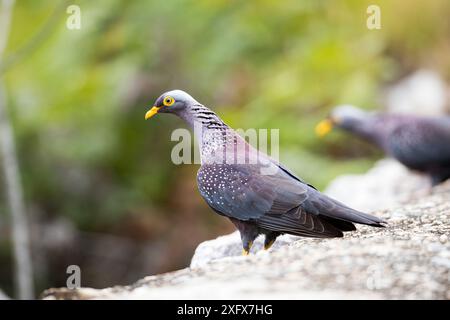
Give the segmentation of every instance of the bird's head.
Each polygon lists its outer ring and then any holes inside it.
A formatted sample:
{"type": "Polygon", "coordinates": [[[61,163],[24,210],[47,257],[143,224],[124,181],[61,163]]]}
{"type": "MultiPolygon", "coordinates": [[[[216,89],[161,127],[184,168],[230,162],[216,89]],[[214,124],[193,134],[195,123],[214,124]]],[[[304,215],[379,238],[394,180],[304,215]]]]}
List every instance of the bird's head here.
{"type": "Polygon", "coordinates": [[[173,113],[179,115],[184,112],[192,106],[198,103],[194,98],[187,93],[181,90],[173,90],[165,93],[158,97],[153,106],[145,115],[146,120],[152,117],[158,113],[173,113]]]}
{"type": "Polygon", "coordinates": [[[315,131],[318,136],[323,137],[326,135],[335,127],[341,128],[347,130],[352,131],[359,128],[359,126],[363,125],[370,116],[370,114],[358,108],[351,105],[341,105],[334,108],[328,117],[322,121],[316,126],[315,131]]]}

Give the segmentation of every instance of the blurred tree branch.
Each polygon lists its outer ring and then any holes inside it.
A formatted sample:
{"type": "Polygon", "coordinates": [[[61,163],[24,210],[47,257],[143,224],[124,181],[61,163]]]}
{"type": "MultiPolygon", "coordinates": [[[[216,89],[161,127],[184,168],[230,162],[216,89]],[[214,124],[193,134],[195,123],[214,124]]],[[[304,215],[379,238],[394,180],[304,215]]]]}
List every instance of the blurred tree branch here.
{"type": "Polygon", "coordinates": [[[4,73],[12,67],[17,64],[35,51],[39,45],[41,45],[44,41],[54,29],[55,25],[58,23],[61,13],[63,13],[69,2],[69,0],[61,1],[52,14],[39,31],[27,42],[14,52],[10,54],[4,58],[0,62],[0,74],[4,73]]]}
{"type": "MultiPolygon", "coordinates": [[[[22,188],[20,180],[20,175],[16,153],[13,132],[7,110],[7,99],[2,77],[0,78],[0,149],[7,193],[8,204],[11,216],[13,237],[14,255],[16,268],[15,273],[15,283],[17,294],[20,299],[29,299],[33,298],[33,281],[31,259],[29,244],[29,238],[22,188]]],[[[14,0],[2,0],[0,10],[0,61],[8,40],[10,25],[14,3],[14,0]]]]}

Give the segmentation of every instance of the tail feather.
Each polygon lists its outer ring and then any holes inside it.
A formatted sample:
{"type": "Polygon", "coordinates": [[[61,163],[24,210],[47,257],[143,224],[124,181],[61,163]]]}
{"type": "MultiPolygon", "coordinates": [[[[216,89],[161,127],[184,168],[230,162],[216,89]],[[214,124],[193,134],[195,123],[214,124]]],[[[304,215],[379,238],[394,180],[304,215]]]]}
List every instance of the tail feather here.
{"type": "Polygon", "coordinates": [[[355,225],[351,222],[346,221],[342,220],[334,219],[324,216],[321,216],[321,219],[326,221],[341,231],[345,232],[348,231],[352,231],[356,230],[356,229],[355,225]]]}
{"type": "Polygon", "coordinates": [[[326,216],[334,219],[338,219],[344,221],[368,225],[375,227],[384,227],[385,221],[379,218],[369,214],[363,213],[359,211],[350,208],[338,203],[340,206],[336,208],[331,213],[323,212],[322,214],[326,216]]]}
{"type": "MultiPolygon", "coordinates": [[[[338,220],[351,223],[355,223],[368,225],[376,227],[384,227],[385,221],[375,216],[358,211],[348,207],[338,201],[319,193],[320,192],[310,189],[308,196],[308,201],[304,203],[304,209],[308,212],[314,213],[318,215],[330,218],[333,220],[338,220]]],[[[343,227],[352,228],[348,225],[342,224],[343,227]]]]}

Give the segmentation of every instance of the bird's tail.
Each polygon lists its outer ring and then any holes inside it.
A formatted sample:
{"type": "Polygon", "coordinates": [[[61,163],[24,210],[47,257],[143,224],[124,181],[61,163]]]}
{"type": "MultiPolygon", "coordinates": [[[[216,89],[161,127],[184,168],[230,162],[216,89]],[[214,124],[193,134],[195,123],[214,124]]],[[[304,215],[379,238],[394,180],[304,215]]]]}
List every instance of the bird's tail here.
{"type": "MultiPolygon", "coordinates": [[[[314,204],[312,208],[308,208],[308,212],[315,211],[316,214],[321,215],[333,220],[339,220],[345,222],[355,223],[369,225],[375,227],[385,227],[386,221],[382,220],[382,219],[375,216],[358,211],[347,206],[340,202],[322,194],[321,195],[318,191],[312,190],[309,195],[312,202],[314,204]]],[[[345,228],[345,223],[342,223],[342,228],[345,228]]]]}

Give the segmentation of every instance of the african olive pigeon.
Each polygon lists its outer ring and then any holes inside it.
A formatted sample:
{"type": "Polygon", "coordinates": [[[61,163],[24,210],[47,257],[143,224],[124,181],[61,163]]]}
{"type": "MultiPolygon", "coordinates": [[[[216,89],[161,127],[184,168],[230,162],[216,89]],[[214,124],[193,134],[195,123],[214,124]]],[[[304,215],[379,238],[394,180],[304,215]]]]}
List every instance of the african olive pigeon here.
{"type": "Polygon", "coordinates": [[[324,136],[335,126],[352,133],[378,146],[389,156],[394,158],[410,169],[428,174],[431,178],[432,184],[436,185],[450,178],[450,117],[428,117],[400,114],[392,114],[372,112],[367,112],[349,105],[335,107],[328,118],[319,123],[316,128],[316,133],[320,136],[324,136]]]}
{"type": "Polygon", "coordinates": [[[198,188],[201,195],[209,206],[220,215],[228,217],[240,232],[244,255],[248,254],[255,238],[261,234],[265,235],[264,248],[268,249],[281,234],[318,238],[343,237],[343,232],[356,230],[353,222],[382,228],[384,221],[376,217],[352,209],[337,201],[326,196],[298,177],[277,161],[252,147],[247,142],[228,126],[212,111],[181,90],[174,90],[162,94],[144,117],[148,119],[159,113],[172,113],[183,119],[193,128],[200,146],[201,166],[197,175],[198,188]]]}

